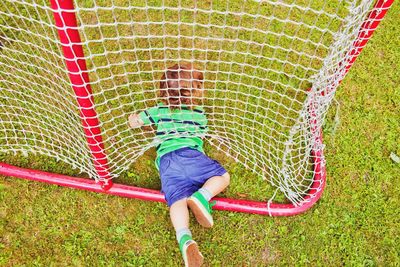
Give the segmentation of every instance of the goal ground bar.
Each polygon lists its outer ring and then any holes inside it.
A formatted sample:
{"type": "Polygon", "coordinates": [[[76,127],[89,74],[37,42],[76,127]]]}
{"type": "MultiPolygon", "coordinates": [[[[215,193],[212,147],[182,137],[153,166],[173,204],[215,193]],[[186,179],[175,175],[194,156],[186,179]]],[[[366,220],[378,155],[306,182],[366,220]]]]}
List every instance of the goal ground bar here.
{"type": "MultiPolygon", "coordinates": [[[[114,183],[110,189],[104,190],[100,184],[91,179],[79,178],[31,169],[22,168],[4,163],[0,163],[0,175],[9,176],[56,185],[72,188],[84,190],[130,198],[161,202],[165,202],[164,196],[160,191],[138,187],[114,183]]],[[[265,202],[246,200],[241,200],[226,198],[214,198],[216,204],[212,209],[219,210],[223,210],[266,215],[275,216],[290,216],[302,213],[312,207],[318,200],[321,196],[325,185],[326,174],[324,166],[320,160],[313,165],[316,170],[316,176],[312,188],[309,193],[305,198],[301,205],[297,206],[290,204],[269,203],[265,202]]]]}

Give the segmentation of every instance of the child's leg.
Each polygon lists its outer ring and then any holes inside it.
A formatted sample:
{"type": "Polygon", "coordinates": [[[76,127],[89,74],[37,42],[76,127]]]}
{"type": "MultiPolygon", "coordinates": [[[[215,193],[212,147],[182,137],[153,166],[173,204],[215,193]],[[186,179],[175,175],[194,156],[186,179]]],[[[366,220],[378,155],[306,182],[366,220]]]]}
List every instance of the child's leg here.
{"type": "Polygon", "coordinates": [[[213,219],[211,213],[211,208],[209,204],[210,199],[221,192],[229,185],[230,181],[230,177],[228,173],[226,173],[221,176],[216,176],[212,177],[205,182],[203,186],[188,199],[188,205],[194,214],[198,222],[203,226],[208,228],[213,226],[213,219]]]}
{"type": "Polygon", "coordinates": [[[230,175],[227,173],[226,173],[221,176],[215,176],[211,178],[206,181],[202,188],[203,189],[207,190],[210,194],[210,196],[205,196],[208,202],[212,197],[213,197],[220,193],[221,192],[229,185],[230,181],[230,175]]]}
{"type": "Polygon", "coordinates": [[[176,232],[177,232],[182,229],[186,228],[187,230],[189,227],[189,214],[187,206],[187,199],[185,198],[180,200],[179,200],[172,204],[170,208],[170,218],[176,232]]]}
{"type": "Polygon", "coordinates": [[[177,240],[185,262],[185,266],[195,267],[200,266],[203,262],[203,257],[198,248],[197,243],[193,241],[191,233],[189,229],[189,214],[187,204],[187,200],[188,199],[184,198],[173,203],[170,208],[170,217],[176,233],[177,240]]]}

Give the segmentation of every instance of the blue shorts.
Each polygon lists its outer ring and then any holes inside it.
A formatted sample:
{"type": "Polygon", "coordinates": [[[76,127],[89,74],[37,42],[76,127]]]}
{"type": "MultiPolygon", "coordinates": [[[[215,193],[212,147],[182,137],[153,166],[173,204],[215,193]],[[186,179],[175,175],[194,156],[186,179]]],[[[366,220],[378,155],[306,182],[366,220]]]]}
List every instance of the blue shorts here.
{"type": "Polygon", "coordinates": [[[216,161],[211,159],[201,152],[191,148],[185,147],[166,154],[161,157],[159,170],[161,179],[162,191],[165,195],[168,206],[170,206],[177,201],[190,196],[195,192],[202,187],[205,182],[210,178],[214,176],[220,176],[226,173],[226,170],[216,161]]]}

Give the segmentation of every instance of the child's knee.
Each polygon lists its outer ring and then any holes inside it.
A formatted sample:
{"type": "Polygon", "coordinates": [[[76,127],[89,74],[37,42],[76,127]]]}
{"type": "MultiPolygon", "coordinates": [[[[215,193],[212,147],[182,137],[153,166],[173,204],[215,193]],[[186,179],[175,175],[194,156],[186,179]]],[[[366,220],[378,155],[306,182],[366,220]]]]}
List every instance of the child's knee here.
{"type": "Polygon", "coordinates": [[[226,173],[222,175],[223,178],[227,186],[228,185],[230,184],[230,177],[229,173],[226,173]]]}

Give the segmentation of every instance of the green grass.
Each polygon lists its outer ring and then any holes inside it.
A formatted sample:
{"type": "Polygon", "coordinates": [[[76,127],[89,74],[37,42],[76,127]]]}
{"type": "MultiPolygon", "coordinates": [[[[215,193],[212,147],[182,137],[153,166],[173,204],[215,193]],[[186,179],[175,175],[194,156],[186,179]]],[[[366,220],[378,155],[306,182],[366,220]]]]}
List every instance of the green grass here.
{"type": "MultiPolygon", "coordinates": [[[[334,109],[330,113],[324,132],[328,177],[327,186],[322,198],[313,209],[302,215],[288,218],[273,218],[255,215],[221,212],[215,212],[215,227],[210,230],[200,228],[192,218],[192,232],[206,258],[206,266],[261,266],[272,265],[281,266],[304,265],[321,266],[400,266],[400,246],[396,239],[400,236],[400,202],[399,198],[400,166],[390,159],[391,151],[400,156],[400,96],[398,72],[400,57],[397,16],[400,11],[399,3],[395,3],[369,43],[339,88],[336,98],[340,105],[340,123],[334,132],[334,109]]],[[[9,266],[176,266],[182,262],[169,219],[167,208],[164,204],[114,197],[2,177],[0,181],[0,265],[9,266]]],[[[232,185],[225,194],[236,197],[260,197],[262,190],[257,189],[258,182],[247,178],[248,173],[237,164],[223,158],[218,152],[213,151],[215,157],[220,158],[232,174],[232,185]]],[[[154,151],[148,151],[140,161],[133,164],[132,168],[117,181],[145,185],[151,188],[159,188],[159,182],[153,165],[154,151]]],[[[79,175],[78,170],[73,170],[67,165],[43,156],[23,157],[19,155],[1,155],[0,160],[23,166],[73,175],[79,175]]]]}

